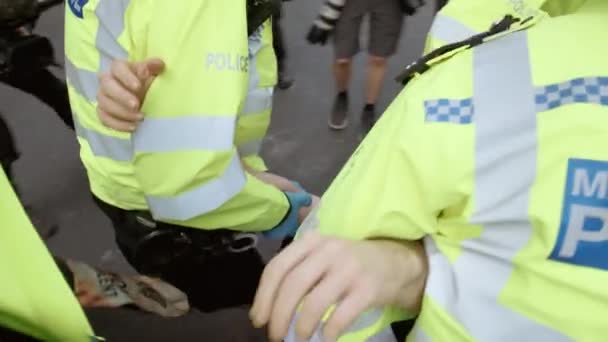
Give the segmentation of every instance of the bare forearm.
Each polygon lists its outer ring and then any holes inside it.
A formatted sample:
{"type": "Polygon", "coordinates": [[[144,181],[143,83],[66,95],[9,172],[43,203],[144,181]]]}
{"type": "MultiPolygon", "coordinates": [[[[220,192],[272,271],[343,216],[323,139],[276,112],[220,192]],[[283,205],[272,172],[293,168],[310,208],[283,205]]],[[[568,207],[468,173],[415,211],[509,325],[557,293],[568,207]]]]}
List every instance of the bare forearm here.
{"type": "Polygon", "coordinates": [[[249,166],[242,158],[241,163],[245,171],[249,174],[255,177],[265,183],[272,185],[276,187],[282,191],[297,192],[301,191],[296,185],[286,178],[278,175],[267,172],[262,171],[258,171],[249,166]]]}

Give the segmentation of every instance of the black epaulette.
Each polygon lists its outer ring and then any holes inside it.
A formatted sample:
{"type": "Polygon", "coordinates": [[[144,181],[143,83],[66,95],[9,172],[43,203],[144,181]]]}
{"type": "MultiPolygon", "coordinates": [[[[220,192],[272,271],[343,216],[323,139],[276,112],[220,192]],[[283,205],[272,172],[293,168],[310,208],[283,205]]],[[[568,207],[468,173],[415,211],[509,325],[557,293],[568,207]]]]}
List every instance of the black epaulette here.
{"type": "MultiPolygon", "coordinates": [[[[395,80],[405,85],[413,78],[417,75],[421,75],[430,69],[432,62],[450,53],[460,49],[469,49],[484,43],[487,39],[510,30],[513,24],[521,21],[521,20],[510,15],[507,15],[501,20],[492,25],[492,26],[488,31],[480,33],[464,40],[443,46],[433,51],[407,66],[399,75],[395,80]]],[[[522,24],[532,19],[531,17],[522,22],[522,24]]]]}

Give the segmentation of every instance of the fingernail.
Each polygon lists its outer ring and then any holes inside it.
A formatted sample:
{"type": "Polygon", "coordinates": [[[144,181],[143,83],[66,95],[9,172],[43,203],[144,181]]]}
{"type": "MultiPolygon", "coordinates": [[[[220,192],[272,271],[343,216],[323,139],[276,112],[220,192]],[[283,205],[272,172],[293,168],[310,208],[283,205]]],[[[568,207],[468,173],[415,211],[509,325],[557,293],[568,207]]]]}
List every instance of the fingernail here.
{"type": "Polygon", "coordinates": [[[142,121],[144,118],[144,114],[142,113],[138,113],[136,117],[139,121],[142,121]]]}

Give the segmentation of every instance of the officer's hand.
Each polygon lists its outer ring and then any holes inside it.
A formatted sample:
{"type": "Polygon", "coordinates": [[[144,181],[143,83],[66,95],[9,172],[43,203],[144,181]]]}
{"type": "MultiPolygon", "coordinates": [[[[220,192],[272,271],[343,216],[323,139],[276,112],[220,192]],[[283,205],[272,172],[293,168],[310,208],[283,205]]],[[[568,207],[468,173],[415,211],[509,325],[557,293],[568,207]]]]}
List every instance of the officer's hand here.
{"type": "Polygon", "coordinates": [[[102,123],[108,127],[120,131],[127,132],[131,132],[136,129],[138,124],[144,117],[140,110],[146,94],[154,80],[164,69],[165,66],[161,59],[153,58],[141,62],[133,63],[121,60],[117,60],[112,63],[110,72],[100,74],[100,87],[97,95],[98,105],[98,114],[102,123]]]}
{"type": "Polygon", "coordinates": [[[272,185],[276,187],[282,191],[289,192],[299,192],[304,190],[298,187],[298,186],[288,179],[284,177],[268,172],[255,172],[251,173],[254,177],[267,184],[272,185]]]}
{"type": "Polygon", "coordinates": [[[396,305],[416,312],[419,308],[424,288],[427,266],[423,249],[418,242],[404,243],[389,241],[352,241],[323,237],[313,230],[293,243],[268,264],[262,276],[250,314],[253,324],[257,327],[267,325],[271,341],[281,341],[287,336],[290,323],[299,305],[298,318],[295,327],[296,341],[308,341],[318,327],[327,311],[333,306],[338,305],[323,326],[324,341],[334,341],[353,324],[360,315],[368,310],[386,305],[396,305]]]}

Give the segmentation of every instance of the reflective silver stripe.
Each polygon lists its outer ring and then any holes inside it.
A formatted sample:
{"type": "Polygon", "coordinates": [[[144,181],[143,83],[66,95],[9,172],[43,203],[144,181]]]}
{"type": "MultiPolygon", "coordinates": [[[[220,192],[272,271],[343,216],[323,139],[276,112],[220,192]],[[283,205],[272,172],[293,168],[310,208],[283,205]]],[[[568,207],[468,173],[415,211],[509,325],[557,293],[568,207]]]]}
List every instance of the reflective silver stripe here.
{"type": "Polygon", "coordinates": [[[95,72],[78,68],[73,64],[67,56],[65,58],[65,63],[66,77],[70,83],[70,84],[76,91],[78,93],[89,101],[95,102],[99,87],[99,82],[97,74],[95,72]]]}
{"type": "Polygon", "coordinates": [[[389,326],[377,334],[368,338],[365,342],[400,342],[402,341],[398,341],[393,331],[391,326],[389,326]]]}
{"type": "Polygon", "coordinates": [[[375,309],[368,311],[361,315],[357,320],[345,333],[346,334],[363,330],[370,327],[374,324],[381,318],[383,313],[383,309],[375,309]]]}
{"type": "Polygon", "coordinates": [[[429,342],[433,341],[431,339],[426,332],[422,329],[418,323],[417,323],[410,334],[413,336],[413,341],[418,342],[429,342]]]}
{"type": "Polygon", "coordinates": [[[65,59],[66,77],[75,90],[89,101],[94,102],[98,93],[99,85],[97,74],[109,70],[112,60],[117,59],[128,60],[128,52],[119,44],[118,39],[124,30],[124,16],[130,0],[100,0],[95,10],[99,25],[96,35],[96,47],[99,53],[100,60],[97,73],[89,70],[78,68],[69,59],[66,54],[65,59]]]}
{"type": "Polygon", "coordinates": [[[96,15],[99,20],[99,25],[96,40],[96,46],[100,55],[100,63],[99,70],[102,72],[109,70],[112,60],[117,59],[128,60],[128,52],[119,44],[118,39],[125,29],[125,16],[130,0],[100,0],[95,11],[96,15]]]}
{"type": "MultiPolygon", "coordinates": [[[[132,136],[133,143],[128,139],[123,139],[107,135],[85,128],[76,120],[76,133],[82,138],[88,141],[94,154],[99,157],[104,157],[119,161],[128,161],[132,160],[134,148],[137,152],[149,153],[154,152],[169,152],[199,150],[229,150],[233,148],[234,125],[234,117],[185,117],[179,118],[146,119],[132,136]]],[[[253,143],[249,148],[255,148],[253,143]]]]}
{"type": "Polygon", "coordinates": [[[77,115],[74,114],[75,119],[74,121],[76,134],[87,141],[93,154],[98,157],[103,157],[118,161],[131,161],[133,156],[131,141],[128,139],[123,139],[103,134],[87,128],[83,127],[77,119],[77,115]]]}
{"type": "MultiPolygon", "coordinates": [[[[255,88],[248,93],[241,115],[257,114],[272,109],[272,100],[274,89],[273,87],[268,87],[266,88],[255,88]]],[[[256,85],[259,83],[259,79],[256,85]]]]}
{"type": "MultiPolygon", "coordinates": [[[[248,94],[240,116],[244,116],[254,114],[258,114],[272,109],[272,99],[274,87],[262,88],[258,88],[260,81],[260,76],[257,67],[257,55],[263,47],[262,36],[262,32],[263,26],[260,29],[250,36],[248,41],[249,57],[249,75],[248,94]]],[[[259,154],[261,150],[263,136],[259,140],[251,141],[238,146],[238,151],[241,157],[244,157],[259,154]]]]}
{"type": "Polygon", "coordinates": [[[246,178],[241,166],[239,158],[235,154],[223,175],[208,182],[191,191],[179,195],[174,197],[146,196],[149,207],[155,219],[160,220],[176,220],[183,221],[191,219],[210,212],[218,208],[236,195],[242,190],[246,183],[246,178]]]}
{"type": "Polygon", "coordinates": [[[185,116],[187,117],[167,118],[146,118],[132,136],[136,152],[169,152],[195,150],[231,150],[234,144],[235,116],[185,116]]]}
{"type": "Polygon", "coordinates": [[[430,32],[430,35],[434,38],[445,42],[449,44],[464,40],[476,34],[476,32],[455,19],[445,15],[439,14],[434,19],[430,32]]]}
{"type": "MultiPolygon", "coordinates": [[[[360,331],[369,327],[376,323],[382,316],[382,309],[376,309],[367,312],[360,316],[359,318],[343,335],[360,331]]],[[[396,342],[395,336],[392,332],[392,328],[390,326],[365,340],[365,342],[396,342]]],[[[298,315],[296,314],[290,325],[287,337],[284,342],[297,342],[295,331],[298,315]]],[[[311,342],[325,342],[322,338],[322,327],[319,327],[315,332],[312,338],[307,341],[311,342]]]]}
{"type": "Polygon", "coordinates": [[[238,146],[238,151],[240,156],[243,157],[251,156],[260,154],[262,145],[262,140],[257,140],[242,144],[238,146]]]}
{"type": "Polygon", "coordinates": [[[426,238],[425,242],[431,270],[427,283],[427,294],[462,324],[469,334],[478,342],[544,341],[559,342],[572,340],[554,329],[536,322],[502,305],[498,299],[513,273],[513,259],[528,243],[532,235],[532,229],[528,211],[531,193],[530,189],[536,177],[537,131],[534,91],[529,57],[527,33],[523,30],[474,48],[474,103],[476,110],[475,208],[471,220],[472,224],[484,226],[480,238],[462,241],[462,255],[453,264],[437,249],[432,238],[426,238]]]}
{"type": "Polygon", "coordinates": [[[272,105],[273,87],[259,88],[260,80],[260,75],[257,68],[257,56],[264,46],[262,34],[264,28],[267,22],[248,38],[249,64],[249,73],[248,94],[242,109],[241,115],[256,114],[266,110],[272,110],[272,105]]]}
{"type": "Polygon", "coordinates": [[[264,45],[262,41],[262,34],[265,24],[262,26],[248,38],[249,70],[249,82],[248,86],[249,92],[254,91],[258,87],[260,80],[260,76],[257,70],[257,56],[259,52],[260,52],[264,45]]]}

